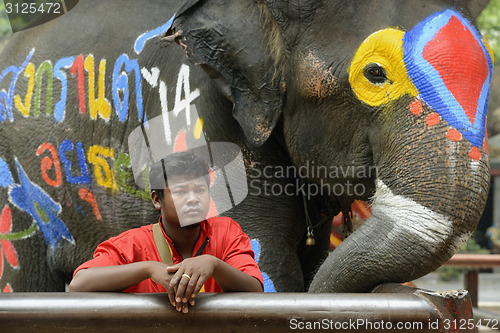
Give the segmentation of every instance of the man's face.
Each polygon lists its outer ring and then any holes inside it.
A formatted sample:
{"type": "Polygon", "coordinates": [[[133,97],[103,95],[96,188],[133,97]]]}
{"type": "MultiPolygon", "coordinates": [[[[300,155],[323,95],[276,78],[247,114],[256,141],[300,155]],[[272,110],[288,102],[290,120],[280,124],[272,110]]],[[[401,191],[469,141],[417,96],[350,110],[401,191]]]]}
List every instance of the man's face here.
{"type": "Polygon", "coordinates": [[[168,179],[168,185],[164,192],[164,198],[161,206],[163,218],[167,220],[166,223],[178,223],[183,227],[198,223],[205,220],[209,210],[210,202],[210,198],[207,183],[204,177],[192,179],[191,177],[183,175],[171,176],[168,179]]]}

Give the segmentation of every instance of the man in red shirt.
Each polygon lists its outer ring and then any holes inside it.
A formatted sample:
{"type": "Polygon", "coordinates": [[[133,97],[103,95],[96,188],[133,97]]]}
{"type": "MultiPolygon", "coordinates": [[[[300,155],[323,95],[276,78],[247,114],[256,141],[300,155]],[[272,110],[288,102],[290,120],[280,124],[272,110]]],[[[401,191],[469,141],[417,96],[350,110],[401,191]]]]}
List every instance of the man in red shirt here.
{"type": "Polygon", "coordinates": [[[228,291],[263,291],[262,275],[255,261],[249,238],[235,221],[227,217],[218,217],[206,219],[210,204],[208,168],[205,162],[193,154],[183,152],[174,154],[152,166],[150,173],[151,197],[154,206],[161,214],[159,221],[164,239],[168,244],[173,263],[172,267],[162,263],[154,238],[152,224],[127,231],[100,244],[94,254],[94,258],[78,267],[69,286],[69,291],[167,292],[171,303],[180,311],[188,313],[188,304],[194,305],[196,295],[201,291],[213,292],[228,291]],[[162,189],[153,189],[159,184],[163,184],[162,189]]]}

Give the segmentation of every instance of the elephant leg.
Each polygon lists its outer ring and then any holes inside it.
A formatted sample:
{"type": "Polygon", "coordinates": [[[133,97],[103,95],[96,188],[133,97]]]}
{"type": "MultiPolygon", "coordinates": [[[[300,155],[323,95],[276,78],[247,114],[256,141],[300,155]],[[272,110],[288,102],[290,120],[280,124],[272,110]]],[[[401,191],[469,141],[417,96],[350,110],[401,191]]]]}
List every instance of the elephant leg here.
{"type": "Polygon", "coordinates": [[[258,261],[259,266],[263,274],[265,287],[265,292],[270,292],[274,291],[281,292],[301,292],[305,291],[301,263],[297,254],[297,249],[293,247],[283,239],[278,239],[274,237],[260,238],[262,246],[258,261]]]}
{"type": "Polygon", "coordinates": [[[285,292],[299,292],[304,291],[304,281],[301,263],[298,250],[300,244],[304,242],[307,229],[306,225],[302,199],[300,196],[274,195],[269,189],[274,185],[274,189],[278,189],[278,185],[282,186],[285,184],[275,180],[266,179],[268,191],[262,190],[257,191],[257,183],[251,178],[249,193],[246,199],[234,209],[227,213],[239,223],[252,240],[257,262],[264,275],[268,276],[276,291],[285,292]]]}

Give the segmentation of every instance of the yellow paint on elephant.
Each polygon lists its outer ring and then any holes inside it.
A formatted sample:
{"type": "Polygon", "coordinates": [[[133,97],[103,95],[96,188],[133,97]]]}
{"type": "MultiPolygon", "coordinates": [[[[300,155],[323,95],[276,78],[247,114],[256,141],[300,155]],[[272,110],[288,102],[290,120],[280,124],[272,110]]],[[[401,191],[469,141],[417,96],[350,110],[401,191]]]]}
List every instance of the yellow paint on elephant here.
{"type": "Polygon", "coordinates": [[[30,62],[26,67],[24,75],[25,77],[29,78],[28,87],[25,97],[24,104],[21,101],[21,97],[18,95],[15,96],[14,101],[17,108],[21,113],[25,117],[29,116],[29,112],[31,107],[31,103],[35,82],[35,68],[34,64],[30,62]]]}
{"type": "Polygon", "coordinates": [[[371,106],[379,106],[401,97],[402,95],[407,94],[412,97],[418,95],[418,91],[407,74],[407,70],[404,61],[403,40],[404,32],[397,29],[388,28],[374,33],[365,39],[357,51],[348,70],[350,84],[359,99],[367,104],[371,106]],[[387,79],[384,83],[371,83],[365,76],[365,70],[369,64],[376,64],[384,69],[387,79]]]}
{"type": "Polygon", "coordinates": [[[492,63],[493,66],[494,64],[494,54],[493,50],[489,44],[486,39],[483,38],[482,40],[490,56],[492,63]]]}
{"type": "Polygon", "coordinates": [[[114,150],[109,147],[105,147],[97,145],[94,145],[89,148],[88,153],[88,160],[93,164],[94,168],[94,174],[98,184],[99,185],[105,188],[108,188],[113,190],[117,190],[117,186],[115,178],[115,175],[106,158],[114,159],[114,150]]]}
{"type": "Polygon", "coordinates": [[[195,139],[199,139],[201,137],[203,126],[203,120],[200,118],[198,118],[195,125],[193,133],[195,139]]]}
{"type": "Polygon", "coordinates": [[[37,212],[37,214],[44,223],[49,223],[50,221],[50,219],[47,214],[44,210],[39,204],[39,203],[35,201],[33,204],[36,212],[37,212]]]}
{"type": "Polygon", "coordinates": [[[88,78],[89,82],[88,89],[89,105],[89,109],[90,115],[92,119],[96,119],[98,114],[105,120],[109,120],[111,112],[111,106],[109,102],[105,97],[105,78],[106,60],[104,59],[101,60],[99,66],[98,89],[98,96],[96,100],[95,95],[95,78],[94,59],[92,53],[85,58],[84,66],[88,73],[89,73],[88,78]]]}

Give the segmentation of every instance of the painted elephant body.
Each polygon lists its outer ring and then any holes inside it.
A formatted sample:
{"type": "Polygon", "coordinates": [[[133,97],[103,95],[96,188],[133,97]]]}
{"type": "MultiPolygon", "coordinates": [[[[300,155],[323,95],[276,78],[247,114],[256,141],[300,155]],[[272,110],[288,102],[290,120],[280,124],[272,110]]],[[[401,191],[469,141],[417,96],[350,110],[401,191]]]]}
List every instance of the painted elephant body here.
{"type": "Polygon", "coordinates": [[[472,233],[483,209],[488,190],[489,170],[485,131],[485,113],[492,60],[472,23],[486,3],[479,1],[349,1],[255,1],[191,0],[181,5],[174,1],[84,0],[63,17],[16,35],[1,56],[0,131],[1,204],[0,235],[2,258],[0,289],[6,291],[61,291],[78,264],[89,258],[98,243],[124,230],[153,222],[158,218],[146,191],[135,186],[129,154],[129,133],[162,114],[186,118],[186,128],[169,136],[175,149],[184,149],[190,140],[237,143],[243,153],[250,192],[244,201],[226,213],[237,221],[255,242],[260,269],[269,277],[266,290],[289,291],[315,291],[363,292],[385,281],[405,282],[428,273],[449,258],[472,233]],[[373,216],[327,257],[329,220],[356,199],[373,200],[373,216]],[[316,237],[316,246],[305,247],[308,217],[316,237]]]}

